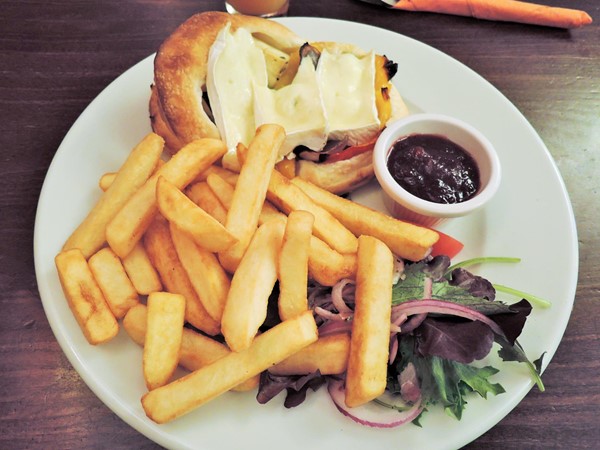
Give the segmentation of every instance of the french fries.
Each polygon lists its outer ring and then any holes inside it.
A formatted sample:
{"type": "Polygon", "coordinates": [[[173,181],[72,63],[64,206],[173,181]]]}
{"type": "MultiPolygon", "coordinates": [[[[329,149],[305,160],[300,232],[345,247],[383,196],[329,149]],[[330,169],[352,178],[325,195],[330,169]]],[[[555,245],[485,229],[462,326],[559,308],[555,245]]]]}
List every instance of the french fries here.
{"type": "Polygon", "coordinates": [[[350,335],[347,333],[339,333],[321,337],[315,342],[306,347],[279,363],[268,369],[272,373],[276,375],[303,375],[313,373],[319,370],[322,375],[329,375],[342,374],[346,371],[350,347],[350,335]]]}
{"type": "Polygon", "coordinates": [[[55,258],[55,263],[63,291],[73,314],[89,343],[93,345],[104,343],[115,337],[118,332],[119,326],[114,316],[110,310],[81,250],[77,249],[71,249],[60,252],[55,258]]]}
{"type": "Polygon", "coordinates": [[[240,352],[233,352],[211,364],[166,385],[149,392],[142,397],[142,405],[148,417],[158,423],[165,423],[183,415],[204,404],[243,382],[253,377],[317,340],[317,329],[312,313],[308,311],[295,318],[285,321],[256,337],[250,347],[240,352]]]}
{"type": "Polygon", "coordinates": [[[163,218],[159,216],[152,223],[144,235],[144,246],[152,263],[160,275],[163,285],[168,292],[179,294],[183,295],[186,300],[185,320],[194,326],[210,335],[217,335],[220,331],[220,324],[210,316],[199,299],[179,258],[172,239],[168,222],[163,218]]]}
{"type": "Polygon", "coordinates": [[[346,379],[345,403],[350,407],[359,406],[383,394],[387,380],[387,364],[389,353],[392,289],[394,257],[386,245],[374,237],[363,235],[359,237],[356,283],[355,302],[350,349],[346,379]]]}
{"type": "Polygon", "coordinates": [[[433,230],[395,219],[382,213],[331,193],[303,179],[296,177],[290,182],[299,188],[309,196],[315,202],[328,211],[357,236],[364,235],[374,236],[386,243],[392,252],[400,257],[414,261],[420,260],[429,254],[433,245],[438,239],[438,234],[433,230]]]}
{"type": "Polygon", "coordinates": [[[110,248],[105,247],[94,254],[88,261],[89,267],[102,292],[107,303],[114,316],[118,319],[122,318],[130,308],[139,303],[139,296],[128,276],[121,261],[110,248]]]}
{"type": "MultiPolygon", "coordinates": [[[[181,345],[179,359],[179,364],[185,369],[189,371],[193,371],[210,364],[232,352],[226,346],[202,334],[187,328],[183,328],[181,345]]],[[[127,333],[136,344],[144,347],[147,324],[147,306],[143,304],[138,304],[130,309],[122,320],[123,327],[127,333]]],[[[245,391],[253,389],[257,387],[259,382],[259,377],[255,376],[231,389],[237,391],[245,391]]]]}
{"type": "Polygon", "coordinates": [[[290,213],[286,225],[278,261],[278,270],[280,294],[278,301],[278,309],[281,320],[289,319],[308,309],[307,291],[308,275],[308,263],[314,216],[309,212],[298,210],[290,213]]]}
{"type": "Polygon", "coordinates": [[[141,238],[152,222],[157,211],[156,197],[155,195],[158,178],[162,176],[182,190],[186,186],[201,172],[205,170],[227,152],[224,143],[215,139],[200,139],[185,146],[167,162],[135,192],[108,224],[106,228],[106,238],[110,246],[120,258],[124,258],[141,238]]]}
{"type": "Polygon", "coordinates": [[[103,246],[106,241],[106,227],[134,193],[146,182],[153,172],[163,150],[164,140],[159,136],[151,132],[133,149],[115,177],[109,188],[103,194],[87,216],[67,240],[63,246],[63,250],[79,248],[87,259],[103,246]]]}
{"type": "Polygon", "coordinates": [[[241,169],[236,185],[234,195],[227,213],[226,227],[239,241],[225,252],[219,252],[220,261],[226,270],[233,272],[239,263],[256,229],[261,209],[264,202],[269,181],[268,175],[274,166],[278,152],[285,138],[285,131],[281,126],[268,124],[259,127],[254,138],[249,145],[247,158],[241,169]]]}
{"type": "Polygon", "coordinates": [[[382,394],[386,386],[394,255],[418,261],[427,255],[439,236],[435,231],[403,222],[328,192],[292,175],[293,164],[274,163],[286,135],[279,125],[261,125],[248,148],[238,145],[239,175],[217,165],[227,148],[219,139],[201,139],[186,146],[164,163],[160,158],[164,141],[152,133],[139,142],[118,172],[105,174],[100,181],[103,195],[54,260],[67,302],[87,340],[94,345],[111,340],[119,331],[119,319],[132,340],[143,348],[142,371],[148,392],[141,400],[148,417],[159,424],[175,419],[229,390],[243,391],[256,388],[263,370],[276,375],[304,375],[319,371],[324,375],[346,375],[346,405],[356,408],[382,394]],[[309,279],[330,287],[347,277],[356,281],[355,305],[351,331],[319,337],[308,299],[309,279]],[[281,323],[265,331],[261,327],[265,322],[269,297],[279,280],[278,310],[281,323]],[[192,372],[182,378],[172,381],[177,365],[192,372]],[[183,326],[187,322],[201,332],[183,326]]]}
{"type": "Polygon", "coordinates": [[[178,256],[199,299],[207,312],[215,322],[220,323],[230,287],[230,278],[220,264],[215,254],[200,247],[185,233],[172,224],[170,228],[172,240],[178,256]]]}
{"type": "Polygon", "coordinates": [[[122,261],[123,266],[130,280],[139,295],[147,295],[153,292],[162,290],[162,284],[159,276],[155,268],[150,260],[142,243],[138,242],[132,250],[122,261]]]}
{"type": "Polygon", "coordinates": [[[147,302],[147,322],[143,352],[143,373],[146,384],[149,390],[153,390],[167,383],[173,374],[179,362],[185,311],[185,299],[182,295],[163,292],[156,292],[149,295],[147,302]]]}
{"type": "Polygon", "coordinates": [[[197,205],[175,186],[163,177],[159,176],[156,187],[156,197],[158,208],[162,215],[178,228],[189,235],[197,245],[211,252],[225,251],[237,242],[237,238],[230,233],[223,225],[197,205]]]}
{"type": "Polygon", "coordinates": [[[238,267],[233,276],[221,322],[221,331],[230,349],[237,352],[247,349],[251,344],[259,329],[265,320],[267,313],[268,300],[277,279],[277,261],[284,230],[284,221],[274,220],[261,225],[255,233],[238,267]]]}

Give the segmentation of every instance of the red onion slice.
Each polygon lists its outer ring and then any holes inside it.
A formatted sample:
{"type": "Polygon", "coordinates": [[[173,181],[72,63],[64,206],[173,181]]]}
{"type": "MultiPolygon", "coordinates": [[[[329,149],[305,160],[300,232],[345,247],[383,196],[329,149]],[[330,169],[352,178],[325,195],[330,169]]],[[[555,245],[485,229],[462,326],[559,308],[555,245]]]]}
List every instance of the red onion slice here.
{"type": "Polygon", "coordinates": [[[344,382],[341,380],[330,379],[328,382],[328,391],[335,405],[341,413],[350,418],[359,424],[377,428],[393,428],[414,420],[421,412],[423,408],[418,402],[408,410],[402,412],[395,409],[385,407],[372,402],[366,404],[358,407],[350,408],[345,405],[345,395],[344,382]]]}

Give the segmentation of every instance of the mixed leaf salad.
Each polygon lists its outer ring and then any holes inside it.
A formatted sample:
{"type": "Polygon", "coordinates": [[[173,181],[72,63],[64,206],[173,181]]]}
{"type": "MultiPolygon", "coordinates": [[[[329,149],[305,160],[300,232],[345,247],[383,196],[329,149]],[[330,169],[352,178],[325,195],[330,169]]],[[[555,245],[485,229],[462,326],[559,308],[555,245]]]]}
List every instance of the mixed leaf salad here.
{"type": "MultiPolygon", "coordinates": [[[[284,403],[289,408],[301,405],[308,393],[326,385],[332,399],[339,410],[361,424],[378,427],[393,427],[409,422],[419,425],[424,413],[433,406],[442,407],[448,415],[460,420],[467,403],[468,396],[475,393],[484,398],[505,392],[503,387],[491,379],[498,368],[473,364],[487,357],[496,343],[503,361],[515,361],[527,365],[532,378],[540,390],[545,390],[540,375],[543,354],[537,361],[530,361],[517,340],[535,303],[548,307],[546,302],[533,296],[498,285],[468,271],[467,266],[489,262],[519,262],[514,258],[478,258],[451,266],[449,256],[438,255],[413,264],[397,260],[397,281],[393,287],[389,359],[386,393],[374,401],[357,408],[348,408],[344,401],[344,374],[325,376],[317,372],[308,375],[280,376],[266,372],[262,373],[257,399],[261,403],[266,403],[284,390],[288,391],[284,403]],[[496,299],[496,290],[523,297],[518,303],[508,304],[496,299]]],[[[319,336],[351,330],[355,288],[353,280],[344,280],[332,287],[324,287],[313,282],[309,287],[309,302],[319,326],[319,336]]]]}

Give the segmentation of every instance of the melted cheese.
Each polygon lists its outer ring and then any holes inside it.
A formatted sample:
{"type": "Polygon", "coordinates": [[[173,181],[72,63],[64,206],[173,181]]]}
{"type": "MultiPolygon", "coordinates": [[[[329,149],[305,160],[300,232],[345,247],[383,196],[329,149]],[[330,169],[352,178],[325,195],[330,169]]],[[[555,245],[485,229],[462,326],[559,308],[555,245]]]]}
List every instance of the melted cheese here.
{"type": "Polygon", "coordinates": [[[267,86],[267,73],[265,60],[262,51],[256,46],[250,33],[245,28],[240,28],[231,34],[229,24],[220,32],[210,50],[208,59],[207,90],[216,125],[229,151],[234,151],[236,146],[239,142],[248,145],[255,133],[254,106],[254,86],[267,86]]]}
{"type": "Polygon", "coordinates": [[[298,145],[303,145],[314,150],[322,150],[327,140],[325,116],[313,61],[309,58],[303,58],[296,75],[292,83],[278,90],[270,89],[266,87],[255,86],[255,115],[258,125],[265,123],[278,123],[286,129],[286,139],[280,151],[281,158],[288,154],[298,145]]]}
{"type": "Polygon", "coordinates": [[[321,53],[317,69],[317,77],[322,98],[328,125],[328,134],[330,139],[341,139],[346,135],[350,140],[350,144],[354,145],[368,141],[377,134],[380,128],[380,124],[376,107],[374,86],[375,76],[375,55],[371,52],[362,58],[350,53],[332,53],[326,49],[321,53]]]}

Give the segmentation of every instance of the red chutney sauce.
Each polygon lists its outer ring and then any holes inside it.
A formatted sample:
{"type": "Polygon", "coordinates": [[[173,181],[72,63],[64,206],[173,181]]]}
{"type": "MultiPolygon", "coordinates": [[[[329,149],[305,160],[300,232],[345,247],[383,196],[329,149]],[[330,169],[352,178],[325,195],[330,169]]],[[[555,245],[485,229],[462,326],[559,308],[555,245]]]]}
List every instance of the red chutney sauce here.
{"type": "Polygon", "coordinates": [[[388,157],[387,165],[391,175],[398,184],[413,195],[428,201],[447,204],[464,202],[475,195],[480,185],[479,171],[476,163],[466,150],[443,136],[431,134],[413,134],[402,138],[393,144],[388,157]]]}

